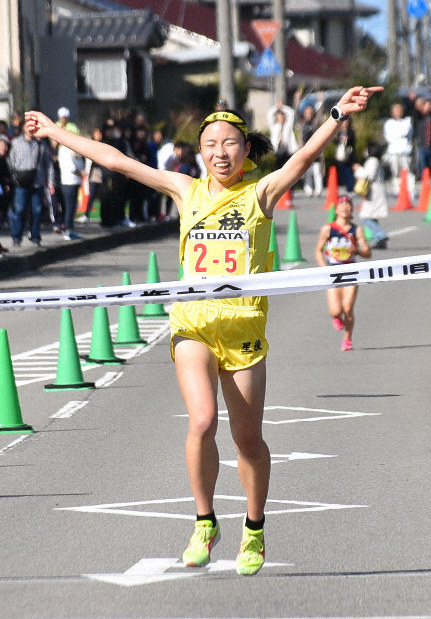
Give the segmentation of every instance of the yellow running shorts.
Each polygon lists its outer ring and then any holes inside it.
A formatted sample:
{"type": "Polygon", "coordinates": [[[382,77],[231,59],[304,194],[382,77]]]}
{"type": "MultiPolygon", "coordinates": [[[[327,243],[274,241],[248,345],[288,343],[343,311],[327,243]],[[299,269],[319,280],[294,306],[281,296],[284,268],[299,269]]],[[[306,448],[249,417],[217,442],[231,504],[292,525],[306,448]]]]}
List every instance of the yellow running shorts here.
{"type": "Polygon", "coordinates": [[[174,335],[195,340],[203,343],[215,354],[220,369],[233,371],[247,368],[257,363],[267,355],[269,346],[265,336],[265,332],[267,317],[266,312],[259,307],[236,307],[209,301],[196,301],[192,302],[180,302],[174,303],[170,312],[171,346],[171,356],[174,361],[174,352],[173,339],[174,335]]]}

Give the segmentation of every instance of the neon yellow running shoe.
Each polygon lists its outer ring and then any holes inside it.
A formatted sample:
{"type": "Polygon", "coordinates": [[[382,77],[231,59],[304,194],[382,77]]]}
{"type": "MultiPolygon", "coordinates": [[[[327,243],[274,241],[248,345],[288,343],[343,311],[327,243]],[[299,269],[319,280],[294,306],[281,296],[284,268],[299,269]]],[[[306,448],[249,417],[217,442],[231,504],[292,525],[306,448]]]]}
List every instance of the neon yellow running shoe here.
{"type": "Polygon", "coordinates": [[[192,536],[189,544],[183,554],[183,561],[185,566],[198,567],[207,565],[210,561],[210,556],[212,548],[217,544],[221,536],[219,523],[217,522],[214,528],[211,520],[203,520],[195,522],[195,531],[192,536]]]}
{"type": "Polygon", "coordinates": [[[244,525],[242,539],[240,549],[236,561],[236,570],[239,575],[251,575],[255,574],[260,570],[264,563],[265,557],[265,553],[264,530],[262,529],[255,531],[250,529],[244,525]]]}

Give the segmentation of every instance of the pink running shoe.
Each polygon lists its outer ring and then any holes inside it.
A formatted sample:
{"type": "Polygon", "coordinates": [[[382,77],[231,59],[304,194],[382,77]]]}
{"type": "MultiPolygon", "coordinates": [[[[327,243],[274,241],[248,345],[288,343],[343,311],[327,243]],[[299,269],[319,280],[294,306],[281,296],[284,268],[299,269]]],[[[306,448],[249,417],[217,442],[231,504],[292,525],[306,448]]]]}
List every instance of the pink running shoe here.
{"type": "Polygon", "coordinates": [[[337,330],[341,330],[344,328],[344,324],[343,320],[339,317],[335,317],[332,321],[333,327],[337,330]]]}
{"type": "Polygon", "coordinates": [[[341,346],[341,350],[344,351],[352,350],[353,349],[353,345],[351,340],[347,338],[346,338],[342,340],[341,346]]]}

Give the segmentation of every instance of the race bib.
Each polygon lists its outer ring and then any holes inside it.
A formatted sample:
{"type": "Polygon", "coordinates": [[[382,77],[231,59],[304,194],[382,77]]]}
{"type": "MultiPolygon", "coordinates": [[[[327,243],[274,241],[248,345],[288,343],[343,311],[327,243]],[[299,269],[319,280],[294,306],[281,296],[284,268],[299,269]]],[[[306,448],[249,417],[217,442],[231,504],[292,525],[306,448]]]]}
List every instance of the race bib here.
{"type": "Polygon", "coordinates": [[[184,272],[186,276],[198,276],[205,277],[209,275],[244,275],[249,274],[249,232],[245,230],[191,230],[188,235],[185,248],[184,272]]]}

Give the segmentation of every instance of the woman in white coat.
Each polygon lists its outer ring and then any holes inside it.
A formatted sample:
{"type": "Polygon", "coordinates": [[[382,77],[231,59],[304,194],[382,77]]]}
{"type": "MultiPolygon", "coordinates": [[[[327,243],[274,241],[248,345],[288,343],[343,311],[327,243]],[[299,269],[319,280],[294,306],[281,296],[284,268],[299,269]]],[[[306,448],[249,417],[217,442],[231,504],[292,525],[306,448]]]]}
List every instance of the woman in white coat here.
{"type": "Polygon", "coordinates": [[[367,227],[373,235],[374,243],[373,248],[378,249],[387,249],[388,237],[387,232],[380,226],[379,219],[388,217],[388,203],[384,177],[384,171],[381,162],[384,147],[375,142],[369,142],[367,149],[367,154],[363,166],[354,164],[355,178],[366,178],[369,183],[369,191],[362,203],[360,213],[363,227],[367,227]]]}

